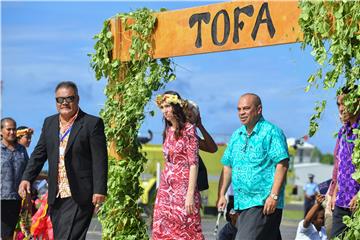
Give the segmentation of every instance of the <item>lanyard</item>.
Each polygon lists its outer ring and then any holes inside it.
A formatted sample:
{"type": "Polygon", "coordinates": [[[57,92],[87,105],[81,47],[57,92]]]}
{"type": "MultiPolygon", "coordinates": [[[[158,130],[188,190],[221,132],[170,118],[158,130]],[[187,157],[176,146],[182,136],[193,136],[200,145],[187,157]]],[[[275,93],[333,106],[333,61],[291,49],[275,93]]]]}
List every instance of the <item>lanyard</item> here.
{"type": "Polygon", "coordinates": [[[61,134],[60,132],[59,134],[59,138],[61,143],[64,139],[70,132],[72,128],[72,125],[71,127],[67,129],[65,133],[62,135],[61,134]]]}

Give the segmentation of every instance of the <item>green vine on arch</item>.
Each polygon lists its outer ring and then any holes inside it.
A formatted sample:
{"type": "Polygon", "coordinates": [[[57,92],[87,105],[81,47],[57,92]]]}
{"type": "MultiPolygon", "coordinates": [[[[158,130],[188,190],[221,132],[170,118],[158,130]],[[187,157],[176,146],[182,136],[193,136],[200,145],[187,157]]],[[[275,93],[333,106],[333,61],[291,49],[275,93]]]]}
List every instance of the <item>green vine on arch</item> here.
{"type": "MultiPolygon", "coordinates": [[[[95,72],[97,81],[103,77],[109,79],[105,91],[107,98],[105,105],[100,114],[104,120],[106,134],[108,142],[113,142],[117,153],[121,156],[122,160],[109,159],[108,197],[99,214],[99,218],[102,224],[103,239],[148,239],[147,226],[140,216],[141,212],[137,202],[143,191],[140,185],[139,179],[147,159],[140,151],[141,147],[137,140],[138,132],[145,117],[145,107],[151,99],[153,92],[163,87],[165,83],[175,79],[173,62],[169,59],[153,59],[151,55],[151,41],[156,19],[151,10],[144,8],[127,14],[119,14],[115,17],[121,18],[126,30],[132,30],[131,46],[129,50],[130,56],[130,61],[124,62],[112,59],[111,53],[114,45],[109,20],[105,21],[102,31],[93,38],[97,40],[95,47],[95,53],[89,54],[91,58],[91,66],[95,72]],[[130,17],[133,21],[129,24],[130,17]],[[121,74],[121,80],[118,79],[121,74]]],[[[151,110],[150,115],[155,114],[151,110]]]]}
{"type": "MultiPolygon", "coordinates": [[[[302,11],[299,19],[299,23],[304,34],[303,49],[309,44],[313,49],[311,53],[320,65],[319,69],[309,77],[306,91],[309,91],[311,87],[319,88],[319,81],[321,81],[323,89],[337,88],[339,92],[342,86],[348,86],[351,90],[344,100],[347,110],[351,112],[359,111],[360,88],[354,88],[354,86],[359,84],[360,74],[360,1],[300,1],[299,5],[302,11]]],[[[343,220],[349,229],[337,239],[353,240],[360,239],[360,209],[358,208],[354,214],[353,219],[345,216],[343,220]]],[[[311,117],[310,122],[309,134],[314,136],[319,126],[318,122],[322,113],[326,106],[326,101],[321,101],[315,105],[315,114],[311,117]]],[[[360,140],[359,137],[354,141],[355,145],[352,160],[356,168],[356,172],[351,176],[360,183],[360,140]]],[[[359,136],[359,128],[353,132],[359,136]]],[[[358,206],[360,206],[360,197],[358,193],[358,206]]]]}

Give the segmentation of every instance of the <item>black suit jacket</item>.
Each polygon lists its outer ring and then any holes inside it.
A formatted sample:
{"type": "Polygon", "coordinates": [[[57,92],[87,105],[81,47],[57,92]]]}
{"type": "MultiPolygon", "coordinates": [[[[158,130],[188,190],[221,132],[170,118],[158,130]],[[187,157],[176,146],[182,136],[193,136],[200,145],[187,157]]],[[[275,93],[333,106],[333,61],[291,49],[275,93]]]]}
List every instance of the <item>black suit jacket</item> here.
{"type": "MultiPolygon", "coordinates": [[[[65,152],[65,166],[72,196],[75,202],[81,205],[91,204],[92,200],[92,195],[95,193],[106,195],[107,191],[107,182],[108,162],[106,140],[104,132],[104,125],[102,119],[85,113],[79,109],[78,116],[73,125],[65,152]]],[[[46,160],[48,159],[49,170],[48,181],[48,201],[49,205],[54,204],[58,190],[57,183],[59,155],[59,113],[45,119],[40,138],[31,156],[24,173],[22,179],[33,182],[40,172],[46,160]]]]}

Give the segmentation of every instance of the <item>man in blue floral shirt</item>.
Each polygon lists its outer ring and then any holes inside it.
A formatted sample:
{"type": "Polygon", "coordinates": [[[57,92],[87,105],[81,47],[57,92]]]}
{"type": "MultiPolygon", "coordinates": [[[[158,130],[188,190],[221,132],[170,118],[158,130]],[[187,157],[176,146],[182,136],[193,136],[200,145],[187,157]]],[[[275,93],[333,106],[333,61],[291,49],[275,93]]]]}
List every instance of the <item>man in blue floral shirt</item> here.
{"type": "Polygon", "coordinates": [[[25,147],[17,143],[16,138],[16,122],[11,118],[3,118],[1,121],[1,134],[2,138],[1,143],[1,238],[5,240],[8,239],[12,239],[13,235],[19,216],[21,204],[20,196],[18,194],[18,187],[20,183],[22,175],[24,171],[29,158],[25,147]]]}
{"type": "Polygon", "coordinates": [[[284,190],[289,156],[285,137],[281,129],[264,119],[262,115],[262,107],[261,100],[256,94],[248,93],[241,96],[238,103],[238,115],[243,126],[235,131],[232,136],[225,151],[221,161],[224,166],[223,183],[221,187],[220,194],[218,201],[218,208],[224,209],[226,205],[225,193],[231,181],[232,182],[234,191],[234,208],[240,213],[237,222],[236,226],[238,230],[236,237],[237,240],[249,239],[260,240],[262,239],[273,240],[281,239],[280,228],[279,230],[284,204],[284,190]]]}

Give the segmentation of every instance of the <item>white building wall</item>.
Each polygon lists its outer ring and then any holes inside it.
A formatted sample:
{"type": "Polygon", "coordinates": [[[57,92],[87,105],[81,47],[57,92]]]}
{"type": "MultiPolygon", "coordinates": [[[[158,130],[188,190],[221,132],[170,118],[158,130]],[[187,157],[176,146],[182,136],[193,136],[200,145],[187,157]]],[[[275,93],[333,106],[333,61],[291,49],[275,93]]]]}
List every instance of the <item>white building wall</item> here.
{"type": "Polygon", "coordinates": [[[298,186],[298,189],[303,189],[303,187],[308,181],[308,174],[311,173],[315,175],[314,182],[319,183],[320,183],[327,180],[332,178],[332,173],[333,167],[334,166],[325,164],[317,163],[304,163],[300,164],[295,164],[294,166],[295,176],[295,180],[294,184],[298,186]]]}

